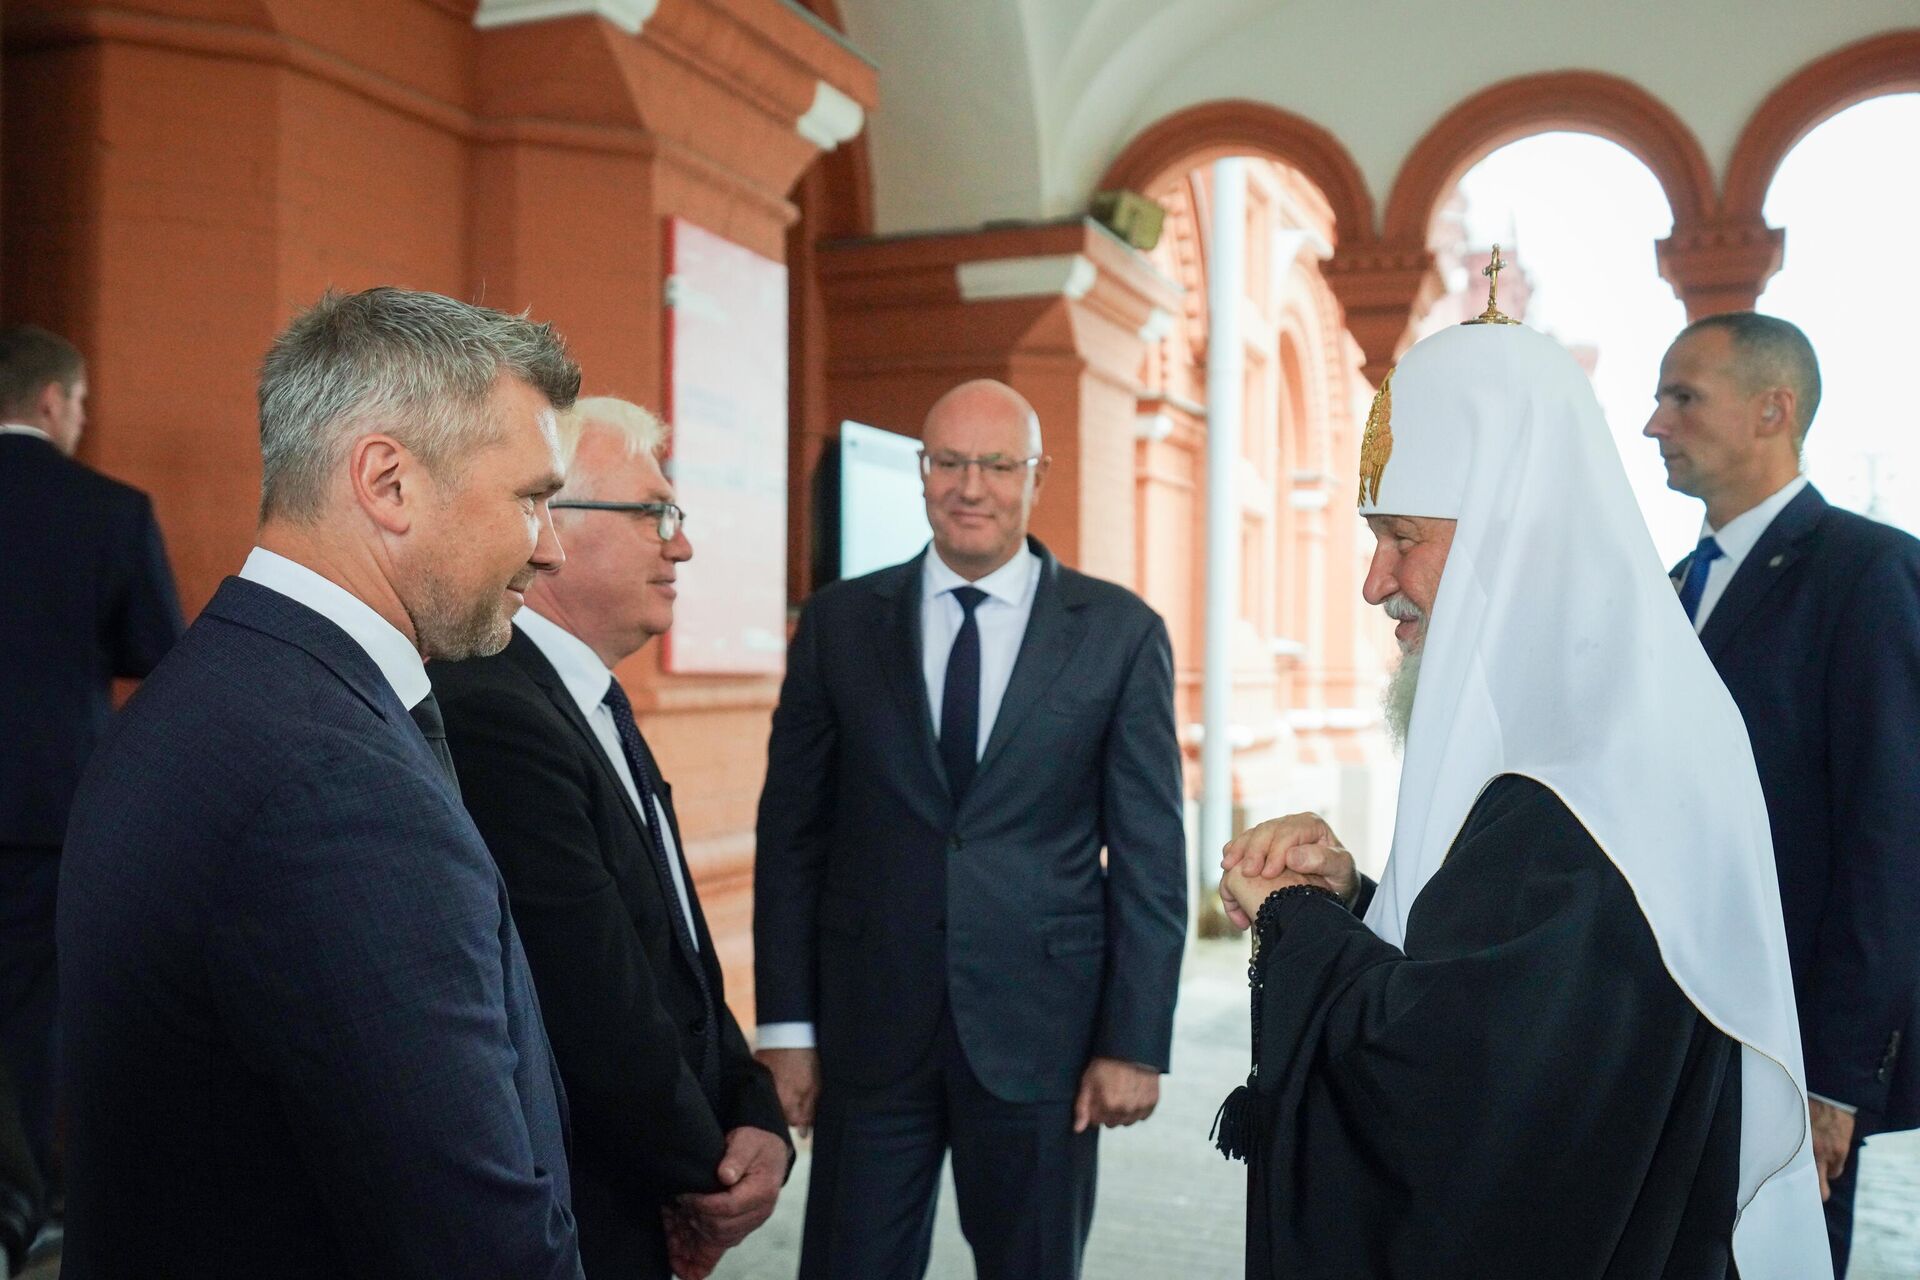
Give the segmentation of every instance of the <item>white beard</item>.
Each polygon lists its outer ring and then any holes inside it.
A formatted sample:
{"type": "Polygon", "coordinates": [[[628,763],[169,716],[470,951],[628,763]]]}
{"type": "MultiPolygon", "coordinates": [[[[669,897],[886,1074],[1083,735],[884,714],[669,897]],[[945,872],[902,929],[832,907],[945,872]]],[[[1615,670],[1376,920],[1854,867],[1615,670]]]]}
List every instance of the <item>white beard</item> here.
{"type": "Polygon", "coordinates": [[[1404,750],[1416,695],[1422,649],[1416,649],[1404,655],[1392,675],[1383,696],[1383,709],[1392,742],[1396,750],[1404,750]]]}

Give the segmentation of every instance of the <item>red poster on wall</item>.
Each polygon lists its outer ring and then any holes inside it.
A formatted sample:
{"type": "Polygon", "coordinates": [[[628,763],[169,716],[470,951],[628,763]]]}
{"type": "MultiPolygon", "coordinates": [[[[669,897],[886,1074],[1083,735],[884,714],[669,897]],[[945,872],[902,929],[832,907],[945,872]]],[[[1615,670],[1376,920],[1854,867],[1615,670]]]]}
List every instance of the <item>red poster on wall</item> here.
{"type": "Polygon", "coordinates": [[[787,373],[788,288],[786,267],[681,219],[666,219],[665,410],[672,427],[669,472],[686,517],[695,558],[682,569],[673,628],[663,640],[663,664],[667,671],[692,674],[779,673],[784,667],[786,600],[786,472],[789,405],[787,373]]]}

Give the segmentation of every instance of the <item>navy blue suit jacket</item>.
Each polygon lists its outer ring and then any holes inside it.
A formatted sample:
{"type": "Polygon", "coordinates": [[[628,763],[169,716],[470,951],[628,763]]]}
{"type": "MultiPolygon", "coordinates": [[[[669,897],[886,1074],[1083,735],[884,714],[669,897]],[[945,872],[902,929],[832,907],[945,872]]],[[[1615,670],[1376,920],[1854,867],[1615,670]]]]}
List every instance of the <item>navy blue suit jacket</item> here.
{"type": "Polygon", "coordinates": [[[144,677],[182,634],[180,609],[157,525],[147,495],[75,463],[47,441],[29,435],[0,434],[0,556],[4,556],[9,586],[0,601],[0,846],[56,848],[62,843],[75,788],[111,713],[111,682],[116,677],[144,677]]]}
{"type": "Polygon", "coordinates": [[[1810,1090],[1859,1108],[1883,1130],[1920,1127],[1920,1079],[1911,1045],[1920,1015],[1920,541],[1895,529],[1835,507],[1809,485],[1779,513],[1742,564],[1702,628],[1701,641],[1745,717],[1769,810],[1810,1090]]]}
{"type": "Polygon", "coordinates": [[[1166,1070],[1184,937],[1187,879],[1170,642],[1161,618],[1129,590],[1064,568],[1035,540],[1042,563],[1029,624],[974,781],[956,806],[937,752],[921,659],[922,557],[823,589],[807,602],[791,645],[758,816],[754,925],[758,1020],[815,1022],[822,1070],[835,1082],[875,1088],[904,1076],[924,1059],[947,1003],[970,1066],[988,1091],[1009,1102],[1070,1100],[1090,1058],[1101,1055],[1166,1070]]]}
{"type": "Polygon", "coordinates": [[[70,1188],[63,1274],[73,1280],[152,1274],[168,1258],[200,1277],[441,1277],[579,1280],[565,1144],[564,1099],[505,892],[487,849],[409,715],[368,654],[323,616],[260,585],[231,578],[109,729],[77,795],[64,862],[58,918],[70,1188]]]}

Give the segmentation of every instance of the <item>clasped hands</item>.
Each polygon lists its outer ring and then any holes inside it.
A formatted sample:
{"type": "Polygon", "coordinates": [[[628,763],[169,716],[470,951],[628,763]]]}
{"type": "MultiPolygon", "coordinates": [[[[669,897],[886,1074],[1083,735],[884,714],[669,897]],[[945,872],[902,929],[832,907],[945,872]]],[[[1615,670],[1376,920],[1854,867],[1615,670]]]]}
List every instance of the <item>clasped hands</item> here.
{"type": "Polygon", "coordinates": [[[723,1155],[715,1173],[722,1189],[711,1193],[681,1195],[662,1209],[672,1271],[680,1280],[706,1280],[727,1250],[741,1242],[771,1216],[788,1168],[788,1147],[780,1137],[765,1130],[743,1125],[728,1132],[723,1155]]]}
{"type": "Polygon", "coordinates": [[[1223,850],[1220,896],[1228,918],[1236,929],[1247,930],[1268,895],[1290,885],[1306,884],[1332,891],[1350,908],[1357,899],[1360,882],[1353,857],[1338,840],[1331,828],[1315,814],[1303,813],[1271,819],[1251,827],[1230,841],[1223,850]]]}

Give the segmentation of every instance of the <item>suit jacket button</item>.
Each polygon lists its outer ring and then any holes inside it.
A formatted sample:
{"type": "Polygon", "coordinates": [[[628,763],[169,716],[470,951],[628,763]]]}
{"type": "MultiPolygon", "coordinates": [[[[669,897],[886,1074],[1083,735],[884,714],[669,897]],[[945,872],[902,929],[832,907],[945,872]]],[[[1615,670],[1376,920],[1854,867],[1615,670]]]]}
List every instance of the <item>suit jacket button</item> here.
{"type": "Polygon", "coordinates": [[[697,1036],[706,1034],[707,1024],[705,1017],[696,1017],[689,1026],[690,1033],[697,1036]]]}

